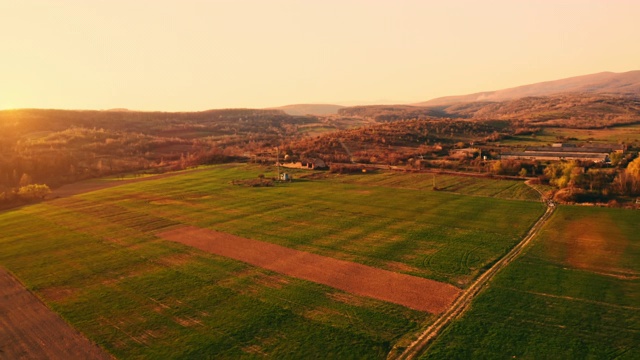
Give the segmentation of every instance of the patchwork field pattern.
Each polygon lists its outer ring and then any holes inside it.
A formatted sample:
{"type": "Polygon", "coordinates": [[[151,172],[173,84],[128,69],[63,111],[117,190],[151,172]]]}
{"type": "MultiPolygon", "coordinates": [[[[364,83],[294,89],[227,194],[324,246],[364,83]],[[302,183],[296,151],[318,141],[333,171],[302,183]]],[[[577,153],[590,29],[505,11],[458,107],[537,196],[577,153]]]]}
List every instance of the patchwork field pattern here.
{"type": "Polygon", "coordinates": [[[337,259],[445,282],[462,287],[516,243],[544,210],[540,203],[465,196],[439,192],[345,183],[338,179],[300,180],[270,188],[254,188],[232,185],[231,180],[255,178],[266,168],[233,165],[122,186],[0,213],[0,265],[14,273],[24,284],[77,329],[117,357],[168,358],[192,358],[214,353],[219,358],[265,355],[280,358],[336,357],[383,358],[400,338],[431,322],[430,314],[283,275],[158,238],[159,233],[185,226],[207,228],[337,259]]]}
{"type": "MultiPolygon", "coordinates": [[[[69,204],[40,205],[1,215],[2,231],[0,263],[10,269],[50,306],[78,330],[118,358],[201,358],[214,353],[219,359],[266,354],[280,358],[301,358],[324,354],[330,357],[350,356],[383,358],[396,338],[429,320],[428,314],[397,305],[358,296],[317,284],[281,275],[233,260],[208,254],[182,245],[158,239],[144,217],[120,218],[107,211],[104,218],[96,217],[97,209],[80,215],[65,206],[78,206],[68,198],[69,204]],[[126,220],[128,225],[119,225],[120,220],[126,220]]],[[[156,230],[164,229],[167,223],[155,222],[156,230]]]]}
{"type": "MultiPolygon", "coordinates": [[[[369,175],[339,177],[318,181],[300,180],[270,188],[252,188],[228,185],[233,179],[257,177],[261,169],[248,170],[231,167],[218,169],[215,173],[200,173],[120,188],[121,195],[113,192],[103,201],[112,201],[131,210],[147,212],[194,226],[213,229],[247,238],[269,242],[295,249],[384,269],[451,283],[462,288],[522,238],[528,229],[544,211],[544,206],[539,202],[513,201],[493,198],[464,196],[441,192],[341,182],[345,177],[347,181],[356,181],[369,175]]],[[[420,178],[412,178],[412,183],[431,182],[429,173],[420,178]]]]}
{"type": "Polygon", "coordinates": [[[640,359],[640,246],[638,231],[640,213],[632,210],[562,206],[556,213],[524,256],[513,263],[491,283],[488,289],[477,298],[469,312],[444,332],[423,357],[427,359],[454,358],[483,358],[510,357],[535,359],[540,358],[605,358],[640,359]]]}
{"type": "Polygon", "coordinates": [[[325,285],[352,293],[398,304],[414,309],[434,313],[439,313],[447,309],[460,293],[459,289],[449,284],[375,268],[363,265],[291,249],[277,245],[195,227],[181,227],[158,234],[161,238],[185,244],[215,254],[238,260],[283,274],[325,285]]]}

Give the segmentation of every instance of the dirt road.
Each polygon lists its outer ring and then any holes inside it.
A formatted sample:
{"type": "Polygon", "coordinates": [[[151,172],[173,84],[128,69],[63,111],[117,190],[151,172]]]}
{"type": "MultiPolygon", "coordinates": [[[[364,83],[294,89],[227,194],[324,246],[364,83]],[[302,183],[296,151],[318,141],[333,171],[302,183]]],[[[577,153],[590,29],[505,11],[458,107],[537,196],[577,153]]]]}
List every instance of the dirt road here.
{"type": "Polygon", "coordinates": [[[37,297],[26,289],[21,283],[0,266],[0,359],[112,359],[112,357],[96,345],[92,343],[41,302],[37,297]]]}
{"type": "MultiPolygon", "coordinates": [[[[488,270],[479,277],[440,317],[415,340],[412,344],[407,347],[405,351],[398,356],[397,359],[413,359],[420,355],[435,338],[451,321],[460,316],[468,309],[473,300],[494,276],[502,269],[512,262],[523,250],[538,233],[553,213],[555,209],[555,204],[546,202],[543,197],[543,201],[547,204],[546,212],[540,217],[520,243],[518,243],[515,247],[488,270]]],[[[543,195],[540,191],[534,188],[538,192],[543,195]]],[[[389,357],[394,357],[391,353],[389,357]]]]}

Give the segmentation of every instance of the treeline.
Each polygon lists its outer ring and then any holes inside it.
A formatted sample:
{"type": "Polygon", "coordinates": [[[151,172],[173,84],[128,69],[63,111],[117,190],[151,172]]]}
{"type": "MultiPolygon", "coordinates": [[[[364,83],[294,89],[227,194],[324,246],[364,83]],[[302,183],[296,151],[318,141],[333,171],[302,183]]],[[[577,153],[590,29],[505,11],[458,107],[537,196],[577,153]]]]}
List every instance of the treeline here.
{"type": "Polygon", "coordinates": [[[0,193],[15,195],[21,186],[21,179],[28,178],[31,184],[46,184],[53,187],[87,178],[138,171],[162,172],[200,164],[238,161],[264,149],[278,145],[284,139],[294,139],[298,137],[298,126],[318,122],[318,118],[306,116],[290,116],[278,110],[261,110],[243,109],[215,110],[193,113],[179,113],[107,111],[26,110],[0,111],[0,150],[3,155],[0,159],[0,193]]]}
{"type": "Polygon", "coordinates": [[[338,114],[342,116],[351,117],[360,117],[372,120],[378,122],[391,122],[410,119],[425,120],[445,117],[449,116],[446,113],[436,108],[432,108],[406,105],[374,105],[370,106],[357,106],[339,109],[338,114]]]}
{"type": "Polygon", "coordinates": [[[311,138],[304,138],[289,144],[286,149],[287,153],[304,158],[311,157],[319,157],[326,161],[342,163],[349,162],[383,164],[396,165],[407,161],[412,158],[426,158],[446,155],[450,148],[464,146],[471,143],[478,144],[499,140],[510,134],[501,122],[483,122],[460,120],[405,120],[391,123],[383,123],[354,129],[344,130],[326,134],[311,138]]]}
{"type": "Polygon", "coordinates": [[[216,144],[177,138],[165,138],[137,133],[131,133],[100,129],[72,128],[63,131],[53,132],[38,138],[26,138],[17,140],[13,147],[0,158],[0,189],[5,190],[18,187],[22,178],[26,175],[35,183],[42,183],[55,186],[83,179],[107,175],[154,168],[159,169],[180,165],[181,158],[186,165],[185,157],[191,162],[195,162],[194,157],[217,148],[216,144]]]}
{"type": "Polygon", "coordinates": [[[0,191],[0,209],[2,209],[18,205],[26,204],[44,199],[46,195],[50,194],[51,192],[50,188],[45,184],[29,184],[20,187],[9,192],[0,191]]]}
{"type": "Polygon", "coordinates": [[[443,111],[450,117],[459,117],[480,120],[497,119],[523,122],[530,126],[539,127],[589,128],[593,129],[619,125],[640,123],[640,99],[636,97],[615,95],[573,94],[565,94],[556,96],[536,97],[527,97],[515,100],[499,102],[478,102],[454,105],[443,107],[443,111]]]}
{"type": "Polygon", "coordinates": [[[544,163],[538,161],[522,160],[503,160],[491,162],[490,172],[499,175],[504,175],[528,177],[535,177],[537,182],[551,185],[557,189],[547,196],[562,202],[608,202],[620,197],[640,196],[640,159],[631,153],[618,157],[612,164],[595,163],[591,161],[578,161],[578,160],[544,163]]]}
{"type": "Polygon", "coordinates": [[[309,116],[290,116],[279,110],[236,109],[213,110],[198,112],[144,112],[122,111],[84,111],[24,109],[0,111],[0,130],[11,137],[46,131],[61,131],[72,127],[93,128],[142,133],[150,135],[167,136],[175,136],[183,138],[197,138],[205,136],[257,133],[268,133],[281,135],[298,125],[313,123],[317,123],[319,119],[309,116]]]}
{"type": "Polygon", "coordinates": [[[609,201],[618,202],[614,199],[618,196],[640,196],[640,158],[636,158],[623,169],[607,169],[589,168],[575,161],[550,164],[544,169],[544,178],[559,189],[554,195],[554,199],[565,202],[600,202],[609,201]]]}
{"type": "Polygon", "coordinates": [[[460,103],[451,105],[426,107],[402,105],[382,106],[358,106],[339,109],[338,114],[343,116],[359,117],[379,122],[390,122],[414,119],[418,120],[441,119],[503,120],[519,122],[527,127],[547,127],[588,128],[593,129],[621,125],[640,123],[640,98],[633,96],[593,94],[563,94],[553,96],[529,97],[499,102],[482,102],[460,103]]]}

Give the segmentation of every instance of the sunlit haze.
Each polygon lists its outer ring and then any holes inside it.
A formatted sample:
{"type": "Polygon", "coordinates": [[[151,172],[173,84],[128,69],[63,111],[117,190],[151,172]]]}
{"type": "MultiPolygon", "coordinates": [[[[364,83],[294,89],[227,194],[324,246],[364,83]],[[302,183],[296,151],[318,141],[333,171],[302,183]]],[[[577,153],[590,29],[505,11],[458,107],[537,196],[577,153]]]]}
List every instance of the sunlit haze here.
{"type": "Polygon", "coordinates": [[[205,1],[134,1],[60,0],[54,1],[0,0],[0,108],[129,109],[142,110],[187,111],[236,107],[266,107],[300,103],[368,104],[375,103],[411,103],[443,96],[491,90],[604,71],[621,72],[640,69],[639,25],[640,1],[590,1],[586,0],[536,1],[497,0],[490,1],[376,1],[372,0],[276,1],[253,0],[205,1]]]}

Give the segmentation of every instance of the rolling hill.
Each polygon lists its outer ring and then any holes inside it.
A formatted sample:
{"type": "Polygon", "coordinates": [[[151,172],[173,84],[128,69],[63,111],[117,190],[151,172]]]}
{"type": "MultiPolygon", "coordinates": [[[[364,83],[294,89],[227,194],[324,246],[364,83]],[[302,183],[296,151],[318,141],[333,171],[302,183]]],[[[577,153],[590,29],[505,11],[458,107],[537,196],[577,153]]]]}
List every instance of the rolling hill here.
{"type": "Polygon", "coordinates": [[[274,108],[272,109],[283,110],[286,114],[295,116],[300,115],[330,115],[337,114],[339,109],[344,107],[339,105],[325,104],[293,104],[274,108]]]}
{"type": "Polygon", "coordinates": [[[567,93],[545,96],[528,96],[520,98],[500,101],[487,101],[461,102],[452,104],[435,106],[413,106],[405,105],[383,106],[359,106],[340,109],[338,114],[344,117],[356,117],[366,119],[377,123],[392,122],[413,119],[426,120],[449,119],[486,120],[502,120],[533,124],[538,126],[578,128],[600,128],[619,125],[640,123],[640,96],[616,94],[600,94],[583,92],[581,93],[567,93]]]}
{"type": "Polygon", "coordinates": [[[630,95],[640,95],[640,70],[621,73],[605,72],[563,79],[532,84],[511,88],[494,91],[488,91],[465,95],[442,97],[415,104],[417,106],[443,106],[458,103],[481,102],[494,102],[517,99],[525,97],[554,95],[564,93],[580,93],[603,94],[630,95]]]}
{"type": "Polygon", "coordinates": [[[640,99],[634,96],[599,94],[582,93],[568,93],[549,96],[532,97],[526,97],[498,102],[480,102],[460,103],[447,106],[434,107],[440,109],[452,118],[462,118],[478,120],[516,120],[540,126],[579,128],[599,128],[640,122],[640,99]]]}

